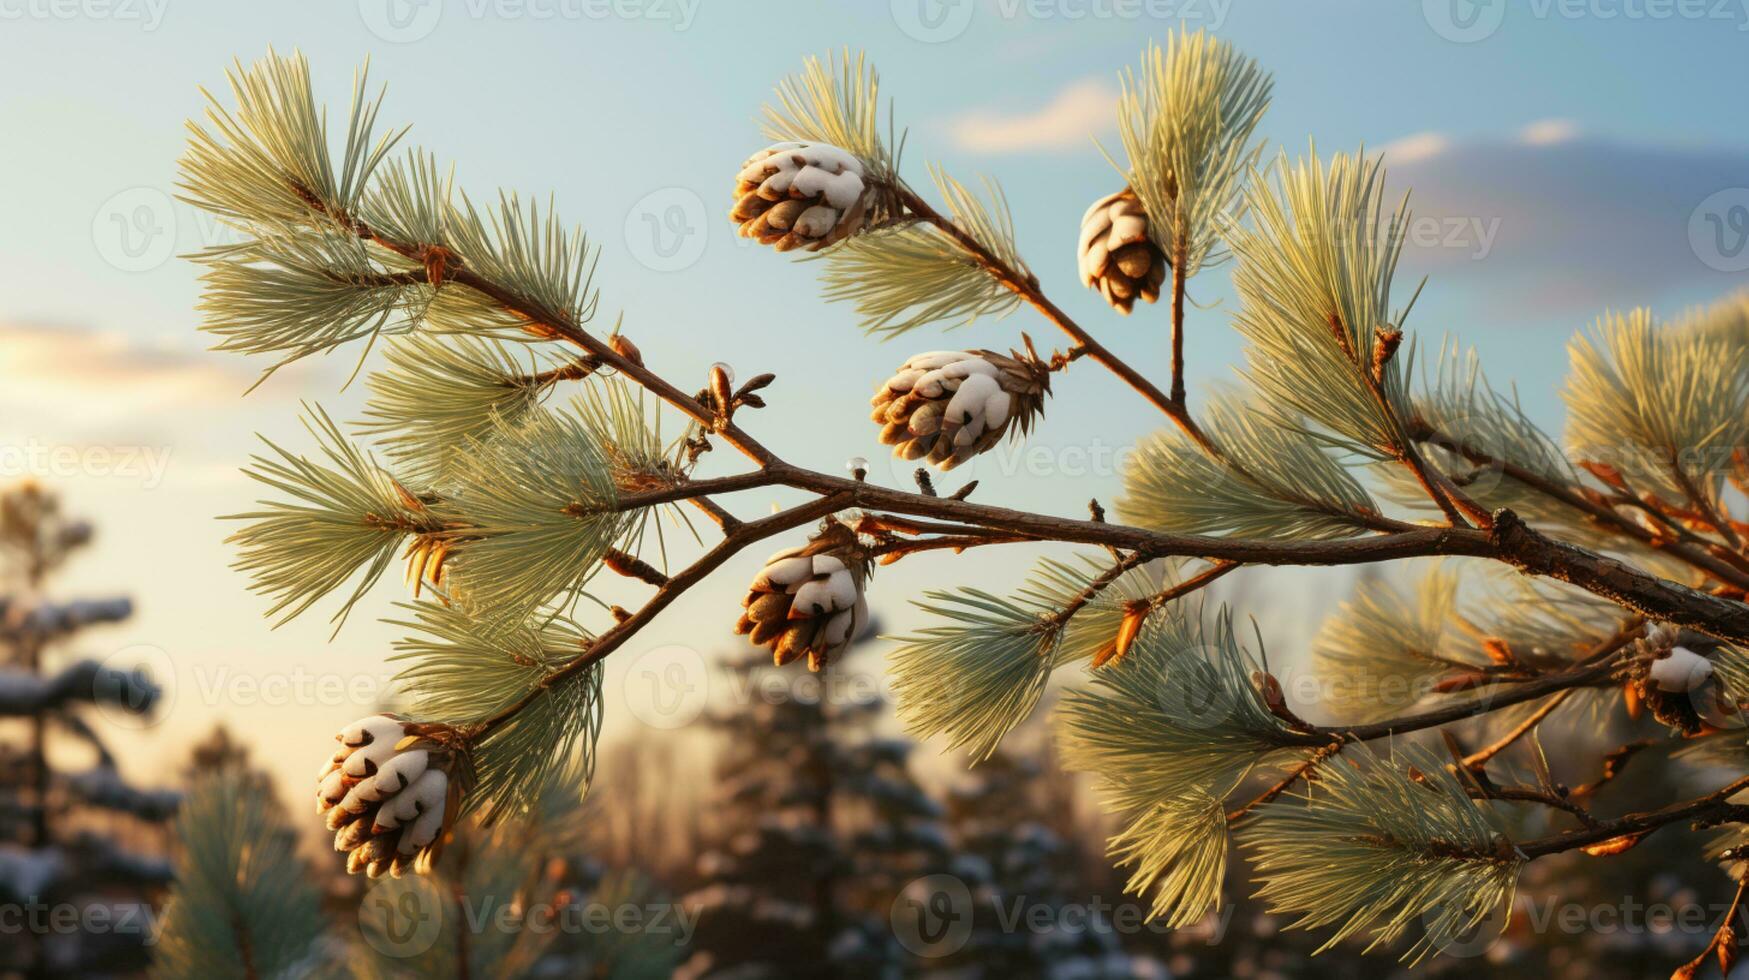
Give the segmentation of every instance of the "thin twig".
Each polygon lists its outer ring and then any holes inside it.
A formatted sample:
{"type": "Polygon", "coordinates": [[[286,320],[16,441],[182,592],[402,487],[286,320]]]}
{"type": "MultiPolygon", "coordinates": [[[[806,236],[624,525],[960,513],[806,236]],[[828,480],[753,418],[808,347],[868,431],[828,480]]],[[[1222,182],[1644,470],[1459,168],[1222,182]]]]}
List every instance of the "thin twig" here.
{"type": "Polygon", "coordinates": [[[472,727],[470,734],[475,742],[487,737],[536,700],[548,689],[593,666],[626,641],[674,600],[748,545],[818,519],[846,507],[848,502],[844,495],[836,493],[764,518],[742,524],[695,562],[674,576],[632,615],[595,639],[579,656],[548,674],[520,697],[472,727]]]}
{"type": "Polygon", "coordinates": [[[1749,788],[1749,776],[1743,776],[1710,794],[1671,805],[1655,811],[1629,814],[1616,819],[1602,822],[1596,826],[1552,835],[1519,844],[1517,849],[1528,859],[1564,852],[1623,837],[1650,832],[1670,824],[1686,820],[1742,820],[1749,817],[1749,808],[1728,803],[1729,798],[1749,788]]]}
{"type": "Polygon", "coordinates": [[[1234,823],[1257,809],[1275,800],[1300,779],[1309,777],[1312,771],[1321,763],[1339,753],[1345,743],[1341,741],[1333,741],[1317,749],[1303,762],[1255,798],[1226,814],[1227,823],[1234,823]]]}
{"type": "Polygon", "coordinates": [[[1463,767],[1473,769],[1483,767],[1501,752],[1532,731],[1574,692],[1569,688],[1558,693],[1542,705],[1522,722],[1491,744],[1465,756],[1462,760],[1463,767]]]}

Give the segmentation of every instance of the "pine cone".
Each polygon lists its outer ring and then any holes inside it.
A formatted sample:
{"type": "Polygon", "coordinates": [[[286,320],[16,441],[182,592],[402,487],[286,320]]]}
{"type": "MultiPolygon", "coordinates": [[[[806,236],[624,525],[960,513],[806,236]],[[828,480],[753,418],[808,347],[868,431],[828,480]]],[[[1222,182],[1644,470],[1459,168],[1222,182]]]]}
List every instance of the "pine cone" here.
{"type": "Polygon", "coordinates": [[[1643,665],[1643,672],[1636,671],[1633,681],[1640,699],[1660,722],[1687,735],[1699,734],[1709,725],[1720,727],[1727,725],[1732,714],[1724,703],[1724,693],[1715,676],[1713,664],[1709,659],[1682,646],[1671,646],[1643,665]]]}
{"type": "Polygon", "coordinates": [[[1147,217],[1138,198],[1130,189],[1126,188],[1094,203],[1083,216],[1079,241],[1078,266],[1083,284],[1102,293],[1109,304],[1123,314],[1129,313],[1138,295],[1150,303],[1156,301],[1170,263],[1168,256],[1149,238],[1147,217]]]}
{"type": "Polygon", "coordinates": [[[856,157],[834,146],[818,143],[782,142],[763,149],[748,159],[737,177],[736,202],[729,216],[740,225],[740,234],[784,252],[797,247],[816,251],[856,234],[865,225],[876,195],[865,179],[864,166],[856,157]]]}
{"type": "Polygon", "coordinates": [[[473,782],[467,742],[455,728],[445,725],[416,723],[386,713],[357,720],[335,736],[342,745],[318,773],[317,813],[327,815],[327,827],[335,832],[335,849],[348,853],[347,872],[354,875],[362,870],[373,879],[386,872],[399,878],[410,865],[419,873],[427,873],[440,854],[447,832],[453,825],[461,799],[473,782]]]}
{"type": "Polygon", "coordinates": [[[894,446],[894,455],[909,460],[924,458],[946,471],[995,445],[1010,430],[1025,434],[1049,391],[1049,371],[1040,361],[1019,352],[1003,355],[987,350],[929,352],[911,357],[873,397],[871,419],[883,425],[879,442],[894,446]]]}
{"type": "Polygon", "coordinates": [[[752,643],[772,648],[775,664],[781,667],[807,653],[809,669],[817,672],[847,647],[869,620],[864,590],[870,563],[861,550],[853,530],[834,521],[803,546],[776,552],[751,584],[742,603],[745,610],[735,626],[736,634],[750,635],[752,643]]]}

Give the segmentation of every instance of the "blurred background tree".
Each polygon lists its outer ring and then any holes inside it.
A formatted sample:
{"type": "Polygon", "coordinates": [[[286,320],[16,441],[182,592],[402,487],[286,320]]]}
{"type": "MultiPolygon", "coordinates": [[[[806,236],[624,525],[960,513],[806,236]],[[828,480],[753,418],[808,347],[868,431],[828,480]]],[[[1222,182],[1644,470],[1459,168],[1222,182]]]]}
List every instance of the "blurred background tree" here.
{"type": "Polygon", "coordinates": [[[140,969],[146,962],[155,905],[170,877],[161,828],[177,811],[179,791],[138,787],[119,772],[107,743],[117,722],[130,727],[156,710],[160,690],[143,669],[122,669],[69,653],[91,629],[126,619],[133,610],[129,598],[59,599],[51,594],[53,577],[94,539],[92,525],[63,513],[58,496],[33,481],[0,488],[0,723],[8,734],[0,746],[0,905],[9,910],[8,939],[0,945],[0,972],[35,977],[112,975],[140,969]]]}

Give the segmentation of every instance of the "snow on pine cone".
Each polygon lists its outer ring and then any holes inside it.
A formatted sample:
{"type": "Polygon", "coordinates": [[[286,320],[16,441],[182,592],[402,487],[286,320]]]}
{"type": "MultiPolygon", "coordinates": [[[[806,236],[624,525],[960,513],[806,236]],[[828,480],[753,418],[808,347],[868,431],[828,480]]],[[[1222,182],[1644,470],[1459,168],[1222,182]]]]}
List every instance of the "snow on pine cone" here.
{"type": "Polygon", "coordinates": [[[1094,202],[1082,219],[1078,252],[1079,273],[1084,286],[1100,291],[1110,305],[1127,316],[1138,296],[1149,302],[1157,301],[1169,264],[1168,256],[1149,238],[1147,217],[1138,198],[1130,189],[1126,188],[1094,202]]]}
{"type": "Polygon", "coordinates": [[[736,202],[729,216],[740,225],[740,234],[784,252],[798,247],[814,251],[849,237],[861,230],[873,204],[874,193],[865,179],[864,166],[856,157],[836,147],[823,143],[781,142],[757,152],[745,162],[737,177],[736,202]]]}
{"type": "Polygon", "coordinates": [[[1706,726],[1723,727],[1733,713],[1725,702],[1724,692],[1715,677],[1714,666],[1710,659],[1678,643],[1680,632],[1668,624],[1648,624],[1645,637],[1635,642],[1641,656],[1630,680],[1636,699],[1650,709],[1657,720],[1690,736],[1704,731],[1706,726]]]}
{"type": "Polygon", "coordinates": [[[399,878],[409,866],[425,874],[440,854],[445,835],[453,824],[459,803],[473,780],[465,739],[452,726],[417,723],[384,713],[357,720],[335,735],[341,746],[318,773],[317,812],[326,815],[328,828],[335,832],[335,850],[348,853],[347,873],[364,872],[373,879],[387,872],[399,878]]]}
{"type": "Polygon", "coordinates": [[[771,648],[776,666],[786,665],[806,653],[810,670],[818,671],[846,648],[868,622],[868,608],[864,591],[869,571],[869,560],[860,552],[854,531],[835,522],[803,546],[775,552],[752,582],[742,602],[744,610],[735,627],[736,634],[748,635],[754,644],[771,648]]]}
{"type": "Polygon", "coordinates": [[[924,458],[945,471],[992,447],[1010,430],[1025,434],[1049,390],[1049,370],[1036,359],[1012,351],[1010,356],[987,350],[966,351],[934,351],[912,356],[872,397],[872,420],[881,424],[880,443],[894,446],[894,455],[909,460],[924,458]]]}

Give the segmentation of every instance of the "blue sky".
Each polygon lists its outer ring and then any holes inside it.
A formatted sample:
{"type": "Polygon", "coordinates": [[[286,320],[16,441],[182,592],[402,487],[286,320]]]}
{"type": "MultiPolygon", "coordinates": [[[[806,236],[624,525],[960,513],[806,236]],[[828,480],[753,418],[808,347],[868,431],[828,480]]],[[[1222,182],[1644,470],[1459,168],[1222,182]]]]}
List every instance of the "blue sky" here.
{"type": "MultiPolygon", "coordinates": [[[[351,363],[343,357],[287,372],[245,400],[238,397],[257,366],[203,349],[194,268],[171,254],[217,241],[211,222],[169,199],[187,118],[202,111],[201,84],[222,93],[225,65],[276,49],[304,51],[330,104],[344,103],[354,68],[369,56],[373,83],[388,83],[384,123],[414,125],[409,140],[457,163],[460,182],[478,196],[500,186],[556,198],[602,248],[603,309],[619,312],[650,362],[678,379],[701,379],[712,360],[780,375],[755,431],[793,460],[833,470],[852,454],[880,458],[863,408],[869,390],[909,353],[946,344],[1004,346],[1026,330],[1048,345],[1051,328],[1025,312],[939,337],[926,332],[883,344],[858,334],[848,310],[821,301],[813,270],[737,240],[725,215],[738,162],[762,145],[754,120],[773,82],[811,55],[850,45],[871,55],[908,137],[907,174],[922,182],[925,162],[1001,178],[1015,212],[1022,250],[1060,304],[1138,365],[1161,367],[1166,335],[1157,308],[1120,320],[1074,283],[1072,241],[1081,210],[1116,184],[1093,139],[1114,147],[1111,104],[1118,72],[1180,21],[1215,30],[1275,73],[1275,100],[1263,126],[1272,150],[1384,148],[1395,187],[1412,187],[1423,236],[1404,261],[1403,296],[1423,272],[1433,277],[1409,325],[1431,347],[1449,333],[1479,347],[1493,376],[1516,379],[1528,407],[1557,430],[1565,340],[1605,307],[1644,304],[1668,313],[1743,285],[1742,267],[1706,241],[1706,216],[1749,207],[1748,0],[1606,0],[1297,2],[1093,0],[932,0],[735,4],[714,0],[449,0],[239,4],[205,0],[0,0],[0,352],[0,445],[33,449],[36,467],[102,522],[101,549],[75,569],[74,585],[135,592],[141,615],[87,652],[145,645],[162,650],[181,686],[168,728],[187,734],[219,715],[307,740],[361,712],[355,703],[272,704],[213,693],[265,669],[382,677],[389,630],[367,621],[395,596],[385,586],[331,647],[319,616],[268,634],[212,516],[245,508],[254,492],[234,473],[259,431],[300,446],[297,401],[315,397],[343,416],[356,411],[359,393],[335,394],[351,363]],[[83,461],[65,481],[41,453],[74,446],[83,461]]],[[[1110,456],[1158,423],[1141,402],[1085,364],[1064,377],[1035,444],[1050,449],[1046,466],[979,464],[980,499],[1071,513],[1116,491],[1110,456]]],[[[1193,391],[1230,378],[1239,351],[1223,269],[1194,281],[1189,347],[1193,391]]],[[[714,649],[754,555],[662,617],[647,641],[714,649]]],[[[899,598],[973,574],[1000,590],[1018,574],[1010,557],[961,564],[905,562],[878,579],[890,623],[909,621],[899,598]]],[[[1284,624],[1290,640],[1336,589],[1310,588],[1251,610],[1284,624]]]]}

